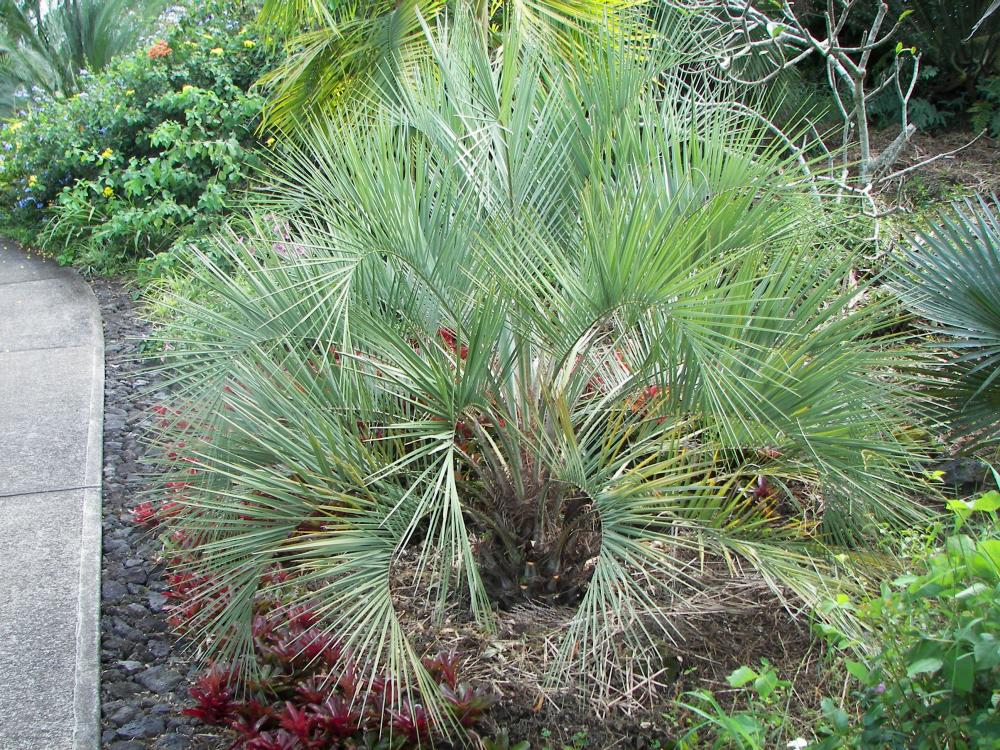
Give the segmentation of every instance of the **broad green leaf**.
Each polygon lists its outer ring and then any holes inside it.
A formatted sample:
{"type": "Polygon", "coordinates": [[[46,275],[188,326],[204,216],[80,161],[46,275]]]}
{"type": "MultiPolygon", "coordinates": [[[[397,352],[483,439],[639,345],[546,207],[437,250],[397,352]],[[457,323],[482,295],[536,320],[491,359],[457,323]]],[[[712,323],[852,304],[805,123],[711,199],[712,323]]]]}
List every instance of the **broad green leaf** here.
{"type": "Polygon", "coordinates": [[[755,690],[760,697],[764,699],[768,698],[779,684],[777,676],[773,670],[768,670],[758,676],[753,682],[755,690]]]}
{"type": "Polygon", "coordinates": [[[1000,539],[987,539],[980,541],[977,545],[977,550],[985,557],[991,561],[994,569],[1000,571],[1000,539]]]}
{"type": "Polygon", "coordinates": [[[996,667],[1000,662],[1000,641],[991,633],[983,633],[975,644],[973,653],[977,667],[986,670],[996,667]]]}
{"type": "Polygon", "coordinates": [[[954,594],[956,599],[961,600],[972,597],[978,596],[978,595],[991,590],[991,587],[981,582],[977,582],[954,594]]]}
{"type": "Polygon", "coordinates": [[[921,674],[933,674],[941,670],[943,663],[941,659],[933,657],[926,657],[913,662],[907,666],[907,675],[911,678],[921,674]]]}
{"type": "Polygon", "coordinates": [[[726,678],[729,685],[735,688],[742,687],[755,680],[760,676],[756,671],[746,666],[741,666],[735,670],[726,678]]]}
{"type": "Polygon", "coordinates": [[[972,691],[975,675],[976,662],[973,653],[962,653],[953,656],[946,664],[944,670],[944,676],[954,691],[960,695],[966,695],[972,691]]]}
{"type": "Polygon", "coordinates": [[[870,672],[866,666],[858,662],[850,660],[845,660],[845,667],[850,674],[863,684],[867,683],[870,675],[870,672]]]}
{"type": "Polygon", "coordinates": [[[973,500],[970,507],[973,511],[985,512],[988,513],[997,511],[1000,507],[1000,492],[993,490],[983,494],[973,500]]]}
{"type": "Polygon", "coordinates": [[[821,709],[825,718],[830,722],[832,727],[837,734],[846,734],[850,729],[850,719],[847,713],[829,697],[825,697],[821,699],[821,709]]]}

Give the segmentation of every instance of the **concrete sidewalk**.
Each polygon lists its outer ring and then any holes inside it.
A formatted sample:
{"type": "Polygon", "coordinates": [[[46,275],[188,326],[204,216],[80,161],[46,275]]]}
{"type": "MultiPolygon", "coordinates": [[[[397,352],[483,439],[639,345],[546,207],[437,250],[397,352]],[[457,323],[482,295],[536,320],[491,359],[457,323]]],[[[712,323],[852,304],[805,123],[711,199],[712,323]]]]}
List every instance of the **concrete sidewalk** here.
{"type": "Polygon", "coordinates": [[[0,240],[0,750],[96,750],[99,736],[98,660],[104,351],[100,311],[90,288],[76,273],[23,253],[10,241],[0,240]]]}

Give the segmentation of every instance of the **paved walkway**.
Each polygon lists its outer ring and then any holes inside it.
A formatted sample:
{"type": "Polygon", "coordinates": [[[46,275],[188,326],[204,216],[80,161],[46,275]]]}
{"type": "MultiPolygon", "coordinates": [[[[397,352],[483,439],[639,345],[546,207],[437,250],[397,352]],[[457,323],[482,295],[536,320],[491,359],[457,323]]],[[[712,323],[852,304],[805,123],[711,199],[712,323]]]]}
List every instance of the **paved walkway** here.
{"type": "Polygon", "coordinates": [[[75,273],[25,254],[8,241],[0,240],[0,750],[96,750],[99,736],[98,671],[103,386],[104,361],[100,311],[88,285],[75,273]]]}

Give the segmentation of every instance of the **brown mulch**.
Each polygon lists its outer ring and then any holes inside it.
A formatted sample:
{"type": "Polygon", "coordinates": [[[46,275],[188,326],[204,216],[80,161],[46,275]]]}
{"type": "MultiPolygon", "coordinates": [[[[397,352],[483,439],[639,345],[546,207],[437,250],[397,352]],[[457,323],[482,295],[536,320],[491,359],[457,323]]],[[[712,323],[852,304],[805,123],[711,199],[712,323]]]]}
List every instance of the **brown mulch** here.
{"type": "Polygon", "coordinates": [[[610,706],[595,705],[592,698],[573,692],[538,701],[529,687],[512,682],[490,715],[490,722],[508,729],[512,740],[528,740],[533,748],[544,747],[543,733],[549,733],[548,743],[557,748],[574,745],[574,739],[585,738],[585,748],[641,749],[670,746],[668,742],[678,734],[677,722],[688,713],[677,706],[675,700],[687,700],[683,693],[700,688],[711,688],[723,705],[732,704],[736,697],[725,678],[740,665],[758,667],[764,658],[775,667],[780,677],[793,679],[795,694],[790,699],[789,714],[794,716],[816,709],[823,694],[820,654],[804,621],[794,620],[769,596],[758,606],[737,612],[688,618],[685,624],[686,637],[671,650],[679,667],[660,679],[659,689],[643,698],[610,706]]]}
{"type": "MultiPolygon", "coordinates": [[[[975,193],[1000,193],[1000,140],[982,136],[966,147],[977,135],[971,131],[950,131],[932,134],[920,132],[915,134],[900,160],[894,167],[894,171],[901,170],[937,155],[960,149],[957,153],[925,165],[885,185],[880,191],[883,201],[912,209],[921,206],[975,193]]],[[[895,131],[888,130],[875,133],[873,139],[876,149],[883,147],[895,136],[895,131]]]]}
{"type": "Polygon", "coordinates": [[[662,604],[676,633],[664,636],[655,655],[646,655],[647,670],[637,666],[644,660],[627,658],[611,669],[611,688],[598,694],[586,672],[575,675],[569,687],[549,686],[546,676],[555,662],[562,639],[575,608],[525,604],[497,613],[496,632],[486,634],[471,621],[466,610],[456,605],[439,625],[432,625],[426,584],[412,580],[393,589],[394,604],[416,645],[430,653],[453,649],[465,659],[464,677],[495,694],[500,699],[489,714],[484,736],[506,728],[512,741],[528,740],[533,750],[572,748],[668,748],[687,712],[675,704],[687,691],[709,687],[723,705],[731,706],[737,696],[725,678],[742,665],[758,668],[764,659],[775,667],[779,677],[794,681],[786,712],[792,717],[807,715],[817,710],[820,698],[840,688],[824,686],[821,653],[804,618],[785,610],[761,580],[751,577],[732,579],[709,564],[704,590],[696,597],[662,604]]]}

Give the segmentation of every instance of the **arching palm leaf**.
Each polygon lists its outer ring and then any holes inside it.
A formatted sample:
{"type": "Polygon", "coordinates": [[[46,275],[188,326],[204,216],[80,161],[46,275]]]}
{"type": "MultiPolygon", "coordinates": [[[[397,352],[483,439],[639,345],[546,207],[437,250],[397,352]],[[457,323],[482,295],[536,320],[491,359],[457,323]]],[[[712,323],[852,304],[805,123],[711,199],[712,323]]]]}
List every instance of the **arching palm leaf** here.
{"type": "Polygon", "coordinates": [[[29,100],[34,88],[50,94],[70,95],[77,92],[79,75],[83,70],[97,71],[106,67],[112,58],[131,49],[167,4],[164,0],[144,0],[138,3],[125,0],[66,0],[44,7],[38,3],[19,3],[14,0],[0,0],[0,47],[10,63],[0,73],[0,95],[11,103],[6,113],[29,100]]]}
{"type": "Polygon", "coordinates": [[[582,40],[608,26],[619,27],[633,23],[634,0],[590,0],[570,3],[559,0],[503,0],[497,3],[486,0],[396,0],[316,2],[309,0],[294,3],[266,0],[261,20],[276,24],[291,36],[287,60],[262,78],[262,83],[272,91],[272,101],[267,113],[269,126],[290,130],[318,112],[330,109],[356,92],[375,87],[383,94],[394,91],[398,80],[413,72],[428,52],[427,27],[434,28],[446,12],[456,16],[472,15],[484,36],[489,37],[502,24],[515,23],[544,43],[557,45],[568,51],[579,51],[582,40]]]}
{"type": "Polygon", "coordinates": [[[947,366],[947,382],[944,392],[953,410],[946,418],[963,434],[977,434],[990,441],[1000,440],[1000,202],[978,197],[955,203],[926,230],[915,233],[905,257],[907,267],[897,276],[897,287],[910,309],[930,323],[930,332],[944,339],[934,343],[952,354],[947,366]]]}

